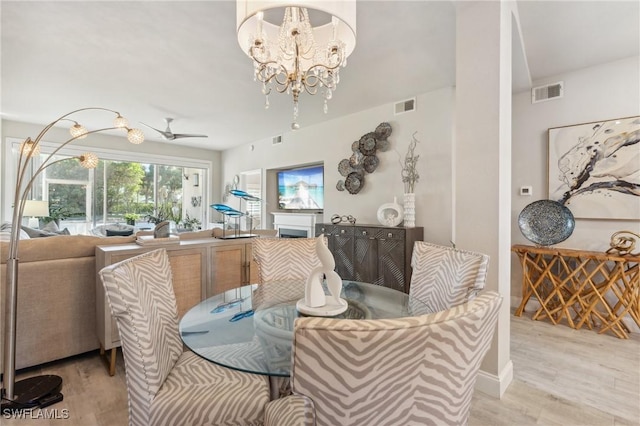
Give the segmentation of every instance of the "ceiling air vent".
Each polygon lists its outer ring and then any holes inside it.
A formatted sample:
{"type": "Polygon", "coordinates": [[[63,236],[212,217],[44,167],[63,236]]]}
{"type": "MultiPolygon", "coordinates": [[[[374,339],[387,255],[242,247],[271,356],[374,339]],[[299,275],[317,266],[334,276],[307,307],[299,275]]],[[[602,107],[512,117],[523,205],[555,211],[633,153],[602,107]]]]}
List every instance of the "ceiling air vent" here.
{"type": "Polygon", "coordinates": [[[396,115],[408,112],[414,111],[416,107],[416,100],[417,99],[414,98],[403,101],[397,102],[394,107],[394,115],[396,115]]]}
{"type": "Polygon", "coordinates": [[[282,143],[282,137],[283,136],[279,135],[272,138],[272,145],[277,145],[282,143]]]}
{"type": "Polygon", "coordinates": [[[539,86],[532,89],[532,103],[536,103],[556,99],[563,97],[563,81],[542,86],[539,86]]]}

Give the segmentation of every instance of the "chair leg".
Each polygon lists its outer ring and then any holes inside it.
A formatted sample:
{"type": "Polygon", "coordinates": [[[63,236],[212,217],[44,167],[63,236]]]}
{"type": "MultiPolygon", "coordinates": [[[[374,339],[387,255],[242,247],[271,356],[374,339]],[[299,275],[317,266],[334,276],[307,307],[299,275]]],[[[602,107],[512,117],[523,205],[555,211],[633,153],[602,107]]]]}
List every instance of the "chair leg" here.
{"type": "Polygon", "coordinates": [[[107,366],[108,372],[110,376],[114,376],[115,374],[116,365],[117,347],[111,348],[110,350],[110,354],[108,355],[105,354],[105,349],[101,343],[100,346],[100,354],[103,358],[107,366]]]}

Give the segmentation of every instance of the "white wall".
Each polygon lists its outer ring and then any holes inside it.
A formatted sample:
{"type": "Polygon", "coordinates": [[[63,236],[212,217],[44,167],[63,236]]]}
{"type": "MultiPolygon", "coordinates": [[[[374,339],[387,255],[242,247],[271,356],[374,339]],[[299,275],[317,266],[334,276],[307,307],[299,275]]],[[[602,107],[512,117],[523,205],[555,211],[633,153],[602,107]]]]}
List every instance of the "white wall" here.
{"type": "MultiPolygon", "coordinates": [[[[270,138],[225,151],[222,155],[223,173],[223,182],[231,182],[233,176],[246,170],[263,168],[263,194],[269,199],[269,193],[276,190],[273,184],[267,186],[264,170],[314,163],[323,161],[325,166],[325,197],[324,220],[328,222],[333,214],[356,216],[357,224],[378,224],[376,216],[378,206],[392,201],[395,196],[401,205],[404,189],[400,173],[400,160],[405,154],[414,132],[419,140],[415,152],[420,155],[418,166],[420,178],[416,185],[416,226],[425,226],[425,239],[433,242],[449,244],[452,226],[452,180],[451,176],[452,140],[452,117],[454,98],[454,88],[445,88],[417,96],[416,111],[394,116],[393,104],[384,105],[314,126],[303,127],[304,114],[301,115],[301,130],[283,132],[283,144],[273,145],[270,138]],[[363,135],[374,130],[381,122],[388,122],[392,125],[391,150],[378,154],[381,161],[376,171],[365,176],[365,185],[360,193],[353,195],[345,191],[341,192],[336,189],[337,180],[344,178],[338,172],[338,163],[352,154],[351,145],[363,135]]],[[[269,213],[276,210],[275,202],[266,206],[267,220],[273,219],[269,213]]]]}
{"type": "MultiPolygon", "coordinates": [[[[211,175],[207,184],[209,200],[218,199],[221,192],[220,169],[220,161],[221,155],[219,151],[206,150],[177,145],[148,141],[138,145],[130,144],[125,137],[120,137],[104,133],[92,134],[88,139],[73,142],[74,146],[85,146],[90,148],[115,150],[185,158],[189,159],[210,161],[212,165],[211,175]]],[[[15,177],[7,175],[7,162],[12,160],[10,156],[5,156],[7,139],[12,138],[23,140],[28,137],[35,138],[45,126],[7,120],[2,120],[1,133],[0,177],[2,176],[1,194],[2,206],[0,210],[0,221],[9,221],[11,216],[11,206],[13,193],[8,193],[6,182],[13,182],[15,177]]],[[[43,139],[43,142],[61,143],[69,139],[68,129],[63,128],[52,128],[43,139]]]]}
{"type": "MultiPolygon", "coordinates": [[[[549,128],[624,117],[640,115],[640,57],[629,58],[534,82],[533,87],[564,80],[564,98],[532,104],[529,91],[515,94],[513,98],[513,129],[512,174],[513,183],[512,216],[512,240],[514,244],[532,244],[522,236],[517,224],[518,213],[528,204],[534,201],[547,198],[547,132],[549,128]],[[527,185],[533,186],[533,197],[518,196],[519,187],[527,185]]],[[[640,232],[640,218],[636,220],[600,220],[576,219],[575,229],[571,237],[557,246],[585,250],[603,251],[609,248],[610,237],[615,231],[626,230],[640,232]]],[[[521,268],[514,254],[512,260],[512,295],[521,298],[521,268]]]]}

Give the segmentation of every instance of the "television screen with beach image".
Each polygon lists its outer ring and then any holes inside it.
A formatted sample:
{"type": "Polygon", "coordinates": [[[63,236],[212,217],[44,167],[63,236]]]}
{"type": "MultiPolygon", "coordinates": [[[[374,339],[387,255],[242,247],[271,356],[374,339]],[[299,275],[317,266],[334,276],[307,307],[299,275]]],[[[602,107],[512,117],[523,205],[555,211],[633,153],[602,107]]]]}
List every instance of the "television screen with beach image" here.
{"type": "Polygon", "coordinates": [[[322,210],[324,205],[324,166],[314,166],[311,167],[279,171],[277,175],[278,179],[278,198],[279,208],[285,210],[322,210]]]}

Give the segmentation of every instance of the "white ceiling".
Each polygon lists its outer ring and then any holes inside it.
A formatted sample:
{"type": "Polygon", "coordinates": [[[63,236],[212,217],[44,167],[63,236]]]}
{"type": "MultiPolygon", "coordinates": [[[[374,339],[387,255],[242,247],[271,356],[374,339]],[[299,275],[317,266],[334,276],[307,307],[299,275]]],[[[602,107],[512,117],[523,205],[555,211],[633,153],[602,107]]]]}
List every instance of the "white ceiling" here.
{"type": "MultiPolygon", "coordinates": [[[[177,144],[212,149],[223,149],[287,132],[292,120],[292,104],[290,96],[271,94],[269,110],[265,110],[260,84],[253,82],[251,61],[241,52],[235,33],[235,1],[131,1],[125,2],[71,1],[5,1],[0,2],[2,75],[1,112],[6,119],[45,124],[65,113],[86,106],[98,106],[116,109],[144,130],[148,139],[162,140],[136,122],[140,121],[164,129],[163,117],[173,117],[172,130],[177,133],[205,133],[209,138],[180,139],[177,144]]],[[[329,104],[329,114],[323,114],[321,96],[302,95],[300,103],[300,125],[306,126],[380,105],[401,100],[455,83],[455,3],[450,1],[357,1],[357,45],[341,75],[341,82],[329,104]]],[[[640,54],[640,1],[517,1],[524,52],[519,63],[528,64],[531,79],[535,80],[594,65],[640,54]]],[[[88,127],[104,126],[104,117],[94,113],[83,116],[81,121],[88,127]]],[[[520,65],[514,80],[515,87],[527,89],[528,78],[520,65]]]]}

